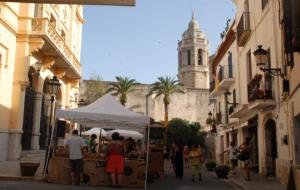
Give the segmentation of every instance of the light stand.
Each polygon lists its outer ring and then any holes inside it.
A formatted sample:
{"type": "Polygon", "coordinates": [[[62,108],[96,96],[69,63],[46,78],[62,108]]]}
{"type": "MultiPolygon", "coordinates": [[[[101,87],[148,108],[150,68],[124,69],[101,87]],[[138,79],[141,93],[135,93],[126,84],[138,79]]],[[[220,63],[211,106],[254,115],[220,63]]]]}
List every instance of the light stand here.
{"type": "Polygon", "coordinates": [[[50,139],[48,142],[48,148],[47,148],[45,160],[43,173],[44,177],[48,171],[48,164],[50,157],[51,153],[51,149],[52,147],[52,152],[54,151],[52,146],[53,146],[54,131],[55,127],[53,125],[52,127],[52,122],[55,109],[55,104],[54,106],[55,98],[55,97],[61,85],[59,81],[56,76],[52,76],[54,77],[47,82],[48,92],[51,96],[50,103],[51,101],[51,106],[49,128],[50,139]]]}

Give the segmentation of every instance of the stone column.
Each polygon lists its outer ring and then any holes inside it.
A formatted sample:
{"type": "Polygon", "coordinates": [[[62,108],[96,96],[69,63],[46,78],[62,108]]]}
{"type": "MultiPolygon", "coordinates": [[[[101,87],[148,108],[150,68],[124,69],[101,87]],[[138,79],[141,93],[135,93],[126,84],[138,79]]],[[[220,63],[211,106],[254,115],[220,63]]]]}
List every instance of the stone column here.
{"type": "Polygon", "coordinates": [[[8,154],[8,160],[18,160],[20,157],[22,150],[21,142],[21,138],[23,131],[22,129],[23,123],[24,104],[25,100],[25,90],[28,85],[28,81],[21,81],[15,83],[13,89],[12,106],[11,110],[10,125],[9,133],[8,154]]]}
{"type": "Polygon", "coordinates": [[[260,113],[258,115],[258,145],[259,163],[259,174],[263,176],[264,176],[266,172],[265,169],[266,154],[265,147],[266,146],[265,141],[265,128],[263,120],[264,114],[260,113]]]}
{"type": "Polygon", "coordinates": [[[34,106],[34,114],[33,125],[31,141],[31,149],[34,150],[39,150],[40,148],[39,144],[40,130],[41,111],[42,106],[42,102],[43,94],[41,92],[37,92],[35,93],[34,106]]]}

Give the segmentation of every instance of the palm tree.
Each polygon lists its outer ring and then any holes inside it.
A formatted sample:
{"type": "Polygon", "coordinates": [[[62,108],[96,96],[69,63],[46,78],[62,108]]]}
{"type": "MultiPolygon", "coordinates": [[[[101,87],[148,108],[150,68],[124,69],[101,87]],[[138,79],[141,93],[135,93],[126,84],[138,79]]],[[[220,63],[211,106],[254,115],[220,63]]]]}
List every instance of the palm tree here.
{"type": "Polygon", "coordinates": [[[159,77],[157,82],[153,83],[151,88],[149,94],[155,94],[155,98],[160,97],[158,96],[163,95],[163,100],[165,111],[164,119],[165,135],[164,140],[166,144],[167,134],[168,114],[169,105],[171,102],[171,95],[175,93],[184,93],[184,91],[179,83],[179,81],[172,77],[168,76],[164,77],[159,77]]]}
{"type": "Polygon", "coordinates": [[[112,95],[116,96],[119,95],[119,100],[122,105],[125,106],[127,102],[127,97],[128,93],[135,91],[134,86],[138,84],[136,80],[134,79],[130,79],[129,77],[125,77],[117,76],[116,78],[117,82],[113,83],[111,83],[109,89],[108,87],[107,92],[112,92],[112,95]]]}

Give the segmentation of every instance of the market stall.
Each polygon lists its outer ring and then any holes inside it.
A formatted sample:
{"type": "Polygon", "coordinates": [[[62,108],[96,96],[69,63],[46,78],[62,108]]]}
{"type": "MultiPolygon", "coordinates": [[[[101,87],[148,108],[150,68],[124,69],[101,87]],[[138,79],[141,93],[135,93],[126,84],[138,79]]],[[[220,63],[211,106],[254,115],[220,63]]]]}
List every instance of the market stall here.
{"type": "MultiPolygon", "coordinates": [[[[107,128],[127,130],[136,131],[145,134],[145,130],[148,125],[150,120],[149,117],[132,112],[123,107],[116,99],[109,94],[107,94],[91,104],[83,107],[67,110],[57,110],[56,115],[57,120],[61,118],[90,127],[97,128],[107,128]]],[[[139,154],[141,155],[130,156],[125,159],[124,178],[123,176],[124,187],[146,187],[147,171],[148,167],[148,154],[139,154]]],[[[86,155],[84,158],[84,171],[85,177],[90,185],[111,185],[109,174],[105,172],[105,159],[99,154],[95,155],[86,155]]],[[[50,182],[68,184],[71,182],[69,161],[66,153],[61,146],[61,149],[55,150],[55,154],[51,158],[49,162],[48,173],[47,180],[50,182]]],[[[106,150],[100,148],[99,151],[106,150]]],[[[149,134],[146,139],[149,140],[149,134]]],[[[144,151],[148,153],[148,150],[144,151]]]]}

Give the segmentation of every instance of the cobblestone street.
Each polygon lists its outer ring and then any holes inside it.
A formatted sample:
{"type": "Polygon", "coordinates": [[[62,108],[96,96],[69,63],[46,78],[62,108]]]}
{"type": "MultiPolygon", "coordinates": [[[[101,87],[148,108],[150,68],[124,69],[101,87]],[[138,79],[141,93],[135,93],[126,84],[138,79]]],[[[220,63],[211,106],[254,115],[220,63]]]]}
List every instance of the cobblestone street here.
{"type": "MultiPolygon", "coordinates": [[[[153,190],[167,189],[178,190],[197,190],[201,189],[206,190],[228,190],[233,189],[232,187],[222,180],[217,178],[214,173],[210,172],[203,171],[203,181],[199,182],[198,181],[192,182],[191,179],[191,170],[185,170],[185,175],[183,179],[176,179],[173,174],[170,167],[166,165],[166,174],[165,179],[157,179],[154,183],[148,184],[148,189],[153,190]]],[[[8,180],[0,180],[0,189],[3,190],[62,190],[83,190],[87,189],[92,190],[100,190],[98,189],[108,190],[113,188],[101,187],[78,186],[62,185],[52,184],[41,182],[24,181],[20,180],[16,181],[8,180]]]]}

